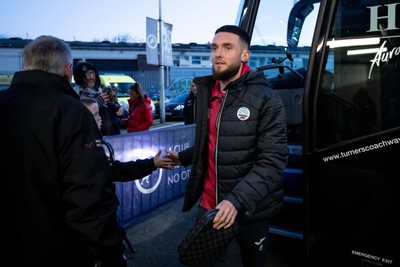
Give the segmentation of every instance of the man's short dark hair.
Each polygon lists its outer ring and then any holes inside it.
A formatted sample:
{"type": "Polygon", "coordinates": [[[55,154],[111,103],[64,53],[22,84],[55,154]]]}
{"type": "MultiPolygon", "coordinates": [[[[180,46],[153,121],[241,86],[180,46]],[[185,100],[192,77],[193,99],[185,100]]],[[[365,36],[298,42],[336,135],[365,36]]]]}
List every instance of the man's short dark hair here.
{"type": "Polygon", "coordinates": [[[220,32],[229,32],[238,35],[242,40],[246,42],[249,47],[250,45],[250,38],[247,32],[245,31],[241,28],[235,25],[224,25],[216,30],[215,34],[219,33],[220,32]]]}

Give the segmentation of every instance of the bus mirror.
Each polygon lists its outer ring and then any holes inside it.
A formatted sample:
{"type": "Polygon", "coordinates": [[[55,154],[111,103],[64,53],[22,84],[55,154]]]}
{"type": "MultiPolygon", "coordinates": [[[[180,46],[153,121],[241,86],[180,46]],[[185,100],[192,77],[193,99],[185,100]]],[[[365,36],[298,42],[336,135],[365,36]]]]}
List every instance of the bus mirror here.
{"type": "Polygon", "coordinates": [[[299,40],[302,28],[304,22],[306,17],[311,13],[314,8],[313,3],[316,1],[308,0],[299,0],[293,7],[290,13],[288,21],[287,38],[287,43],[289,48],[297,47],[299,40]]]}

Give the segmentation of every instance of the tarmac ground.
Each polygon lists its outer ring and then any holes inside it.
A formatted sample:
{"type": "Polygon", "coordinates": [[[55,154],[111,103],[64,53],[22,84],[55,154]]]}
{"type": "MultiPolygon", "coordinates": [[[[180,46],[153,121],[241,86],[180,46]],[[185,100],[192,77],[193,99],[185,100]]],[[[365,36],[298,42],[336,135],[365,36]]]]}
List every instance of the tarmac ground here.
{"type": "MultiPolygon", "coordinates": [[[[195,220],[197,209],[195,208],[188,212],[181,212],[183,198],[179,198],[168,203],[148,213],[141,215],[133,221],[132,226],[126,229],[127,234],[127,238],[132,245],[135,251],[133,254],[128,248],[126,254],[128,260],[128,267],[179,267],[186,266],[179,263],[177,248],[180,242],[191,228],[195,220]]],[[[269,253],[266,267],[294,267],[303,266],[301,241],[272,234],[269,235],[267,244],[269,253]]],[[[229,261],[226,267],[242,267],[239,250],[237,245],[234,241],[228,249],[228,255],[229,261]]]]}

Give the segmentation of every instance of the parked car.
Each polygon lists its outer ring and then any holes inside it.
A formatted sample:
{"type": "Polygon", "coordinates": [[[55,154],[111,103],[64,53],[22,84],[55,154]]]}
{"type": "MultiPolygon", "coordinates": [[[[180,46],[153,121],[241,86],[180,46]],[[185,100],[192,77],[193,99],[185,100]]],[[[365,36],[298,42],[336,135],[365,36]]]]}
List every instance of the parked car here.
{"type": "MultiPolygon", "coordinates": [[[[160,117],[160,94],[158,93],[153,93],[149,95],[153,103],[155,108],[154,107],[155,111],[153,113],[153,117],[157,119],[158,118],[160,117]]],[[[164,98],[164,104],[168,103],[172,98],[168,95],[165,95],[164,98]]]]}
{"type": "Polygon", "coordinates": [[[8,74],[10,75],[4,74],[6,75],[0,75],[0,90],[6,89],[9,88],[10,85],[13,77],[13,74],[8,74]]]}
{"type": "Polygon", "coordinates": [[[189,95],[189,93],[183,93],[170,100],[169,102],[165,104],[165,114],[166,120],[173,121],[183,121],[184,117],[183,113],[184,109],[184,104],[185,100],[189,95]]]}

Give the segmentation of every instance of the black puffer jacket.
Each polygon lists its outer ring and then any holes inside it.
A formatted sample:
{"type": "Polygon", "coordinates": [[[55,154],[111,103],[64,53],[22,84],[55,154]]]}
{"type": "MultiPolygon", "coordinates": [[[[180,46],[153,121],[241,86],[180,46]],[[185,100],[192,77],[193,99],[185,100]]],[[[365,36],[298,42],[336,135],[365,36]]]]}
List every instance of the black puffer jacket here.
{"type": "MultiPolygon", "coordinates": [[[[216,148],[217,203],[225,199],[231,202],[239,212],[239,218],[249,220],[263,219],[273,217],[281,208],[283,204],[283,181],[282,175],[287,163],[288,154],[285,112],[283,103],[279,96],[268,87],[268,82],[262,72],[251,71],[226,86],[226,93],[222,101],[216,124],[218,134],[216,148]]],[[[210,76],[195,79],[198,89],[197,95],[196,128],[195,142],[193,147],[178,154],[183,165],[192,165],[191,175],[187,186],[183,210],[186,211],[192,208],[199,198],[203,189],[204,177],[208,160],[207,155],[208,125],[207,110],[208,100],[215,82],[216,81],[210,76]]]]}
{"type": "Polygon", "coordinates": [[[3,261],[8,262],[16,266],[94,266],[95,260],[102,260],[105,266],[118,266],[113,262],[122,262],[123,249],[123,232],[118,223],[116,212],[118,201],[113,191],[112,176],[106,155],[100,141],[100,133],[93,117],[86,107],[79,102],[78,97],[64,77],[38,70],[16,72],[9,89],[0,92],[0,124],[4,126],[0,132],[0,139],[3,143],[0,165],[3,174],[1,196],[1,209],[3,214],[1,236],[5,246],[3,261]]]}

